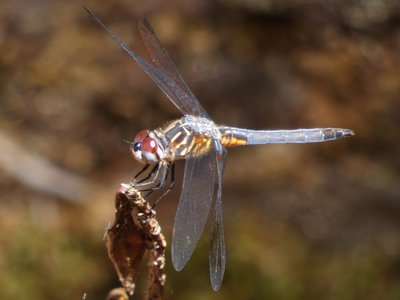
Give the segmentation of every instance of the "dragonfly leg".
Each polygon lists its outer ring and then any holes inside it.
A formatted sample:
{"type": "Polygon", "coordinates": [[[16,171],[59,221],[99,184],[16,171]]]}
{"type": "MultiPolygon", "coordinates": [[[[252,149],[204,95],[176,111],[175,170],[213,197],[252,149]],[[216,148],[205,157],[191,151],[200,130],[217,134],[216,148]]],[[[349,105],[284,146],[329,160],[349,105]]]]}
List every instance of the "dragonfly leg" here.
{"type": "Polygon", "coordinates": [[[156,200],[152,207],[153,210],[155,206],[156,206],[158,202],[162,200],[174,187],[175,181],[175,165],[176,164],[172,163],[171,168],[170,175],[171,173],[170,180],[170,184],[168,188],[161,197],[156,200]]]}
{"type": "Polygon", "coordinates": [[[147,170],[150,165],[151,164],[146,164],[134,177],[134,179],[137,179],[143,172],[147,170]]]}
{"type": "Polygon", "coordinates": [[[147,189],[143,189],[142,191],[147,191],[148,193],[144,196],[146,197],[152,193],[154,191],[163,188],[167,179],[170,167],[170,166],[168,163],[163,170],[163,172],[161,176],[160,177],[160,181],[155,185],[147,189]]]}
{"type": "Polygon", "coordinates": [[[157,163],[159,164],[156,164],[148,176],[145,178],[136,183],[133,183],[134,187],[138,188],[141,191],[146,191],[150,189],[148,187],[154,186],[155,182],[158,182],[160,176],[160,172],[161,168],[165,169],[165,165],[161,163],[157,163]]]}
{"type": "MultiPolygon", "coordinates": [[[[155,172],[158,171],[159,165],[160,164],[156,164],[149,173],[146,177],[138,181],[137,184],[146,184],[146,183],[149,179],[153,177],[155,172]]],[[[135,179],[148,168],[146,167],[151,165],[148,164],[135,176],[135,179]]]]}

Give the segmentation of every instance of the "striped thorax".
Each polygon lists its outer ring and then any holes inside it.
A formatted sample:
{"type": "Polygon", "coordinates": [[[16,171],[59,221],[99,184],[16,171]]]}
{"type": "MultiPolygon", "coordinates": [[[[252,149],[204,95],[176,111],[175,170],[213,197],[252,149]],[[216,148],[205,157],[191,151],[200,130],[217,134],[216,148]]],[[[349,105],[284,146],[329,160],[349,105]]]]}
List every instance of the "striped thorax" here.
{"type": "Polygon", "coordinates": [[[163,142],[165,149],[165,157],[171,161],[178,159],[185,159],[191,157],[198,157],[210,151],[213,145],[212,141],[215,139],[220,139],[220,134],[215,124],[211,121],[205,118],[190,116],[187,115],[180,119],[173,122],[162,128],[159,128],[154,131],[155,135],[163,142]]]}

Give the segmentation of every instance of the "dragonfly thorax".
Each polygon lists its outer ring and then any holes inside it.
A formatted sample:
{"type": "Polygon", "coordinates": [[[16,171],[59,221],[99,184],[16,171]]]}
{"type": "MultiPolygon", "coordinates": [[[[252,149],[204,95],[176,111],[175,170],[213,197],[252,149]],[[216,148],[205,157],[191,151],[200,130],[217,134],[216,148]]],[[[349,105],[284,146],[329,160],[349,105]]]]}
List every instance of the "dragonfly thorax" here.
{"type": "Polygon", "coordinates": [[[164,157],[164,153],[162,145],[158,138],[152,131],[146,130],[142,130],[135,136],[134,141],[131,145],[130,150],[137,161],[147,164],[155,164],[161,161],[164,157]]]}
{"type": "Polygon", "coordinates": [[[192,158],[196,157],[200,157],[213,150],[214,140],[220,140],[220,134],[216,125],[212,121],[205,118],[186,115],[185,116],[162,127],[155,129],[154,133],[162,144],[161,146],[164,150],[164,159],[171,162],[175,160],[192,158]]]}

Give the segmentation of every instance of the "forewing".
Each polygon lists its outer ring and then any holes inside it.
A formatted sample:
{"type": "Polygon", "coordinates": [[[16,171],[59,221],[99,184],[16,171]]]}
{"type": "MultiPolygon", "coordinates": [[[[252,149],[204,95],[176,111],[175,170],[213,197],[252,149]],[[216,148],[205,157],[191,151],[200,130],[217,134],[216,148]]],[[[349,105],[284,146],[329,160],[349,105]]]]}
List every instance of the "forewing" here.
{"type": "Polygon", "coordinates": [[[148,21],[142,18],[139,22],[139,31],[145,46],[155,66],[171,79],[172,79],[179,88],[175,93],[174,104],[185,114],[206,117],[206,112],[194,95],[186,83],[164,47],[159,40],[155,32],[148,21]]]}
{"type": "Polygon", "coordinates": [[[215,200],[211,235],[209,259],[210,277],[212,287],[216,292],[221,286],[225,270],[226,260],[225,244],[223,226],[222,203],[221,192],[222,194],[222,175],[223,175],[226,153],[218,140],[215,141],[215,147],[218,151],[215,152],[216,157],[215,161],[216,165],[216,170],[215,183],[216,187],[214,196],[215,200]]]}
{"type": "Polygon", "coordinates": [[[184,115],[191,113],[190,108],[193,104],[193,100],[186,100],[188,99],[192,99],[190,95],[178,85],[176,81],[171,78],[161,69],[156,68],[155,66],[149,63],[136,53],[132,50],[109,29],[104,25],[100,19],[84,6],[84,8],[96,23],[105,30],[114,41],[136,62],[157,85],[164,93],[175,105],[184,115]]]}
{"type": "Polygon", "coordinates": [[[215,176],[215,167],[216,159],[214,151],[212,151],[203,156],[195,158],[190,158],[186,161],[183,186],[182,191],[175,218],[172,239],[172,259],[175,270],[180,271],[185,266],[191,256],[198,241],[203,231],[209,212],[214,192],[215,176]]]}

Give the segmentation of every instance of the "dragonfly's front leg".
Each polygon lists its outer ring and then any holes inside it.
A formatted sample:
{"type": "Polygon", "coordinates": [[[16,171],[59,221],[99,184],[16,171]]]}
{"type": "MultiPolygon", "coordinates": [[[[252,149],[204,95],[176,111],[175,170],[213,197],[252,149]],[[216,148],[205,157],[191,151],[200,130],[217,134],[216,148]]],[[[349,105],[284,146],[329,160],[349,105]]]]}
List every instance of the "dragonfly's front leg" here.
{"type": "Polygon", "coordinates": [[[134,181],[133,185],[141,191],[147,191],[151,189],[156,185],[158,186],[159,185],[158,181],[160,180],[162,181],[165,176],[165,174],[167,167],[167,163],[162,161],[154,166],[154,167],[148,176],[145,178],[136,183],[134,181]]]}
{"type": "MultiPolygon", "coordinates": [[[[152,169],[147,176],[136,182],[136,181],[134,182],[137,184],[145,183],[151,178],[153,178],[155,172],[158,170],[159,164],[156,164],[152,169]]],[[[151,165],[149,164],[147,164],[134,178],[135,180],[151,165]]]]}
{"type": "Polygon", "coordinates": [[[149,195],[154,191],[164,187],[166,181],[170,170],[170,164],[168,163],[166,163],[163,168],[162,172],[160,176],[160,180],[156,185],[152,186],[147,189],[142,189],[142,191],[146,191],[148,192],[145,196],[145,197],[149,195]]]}
{"type": "MultiPolygon", "coordinates": [[[[170,175],[171,173],[170,180],[170,184],[168,188],[161,197],[158,198],[153,205],[152,208],[154,208],[159,201],[160,201],[173,189],[175,181],[175,165],[173,162],[171,165],[170,175]]],[[[168,170],[164,179],[159,185],[160,186],[156,187],[149,191],[148,195],[154,191],[156,189],[164,186],[168,176],[169,170],[168,170]]]]}
{"type": "Polygon", "coordinates": [[[146,164],[134,177],[135,180],[145,171],[147,170],[150,165],[151,164],[146,164]]]}

